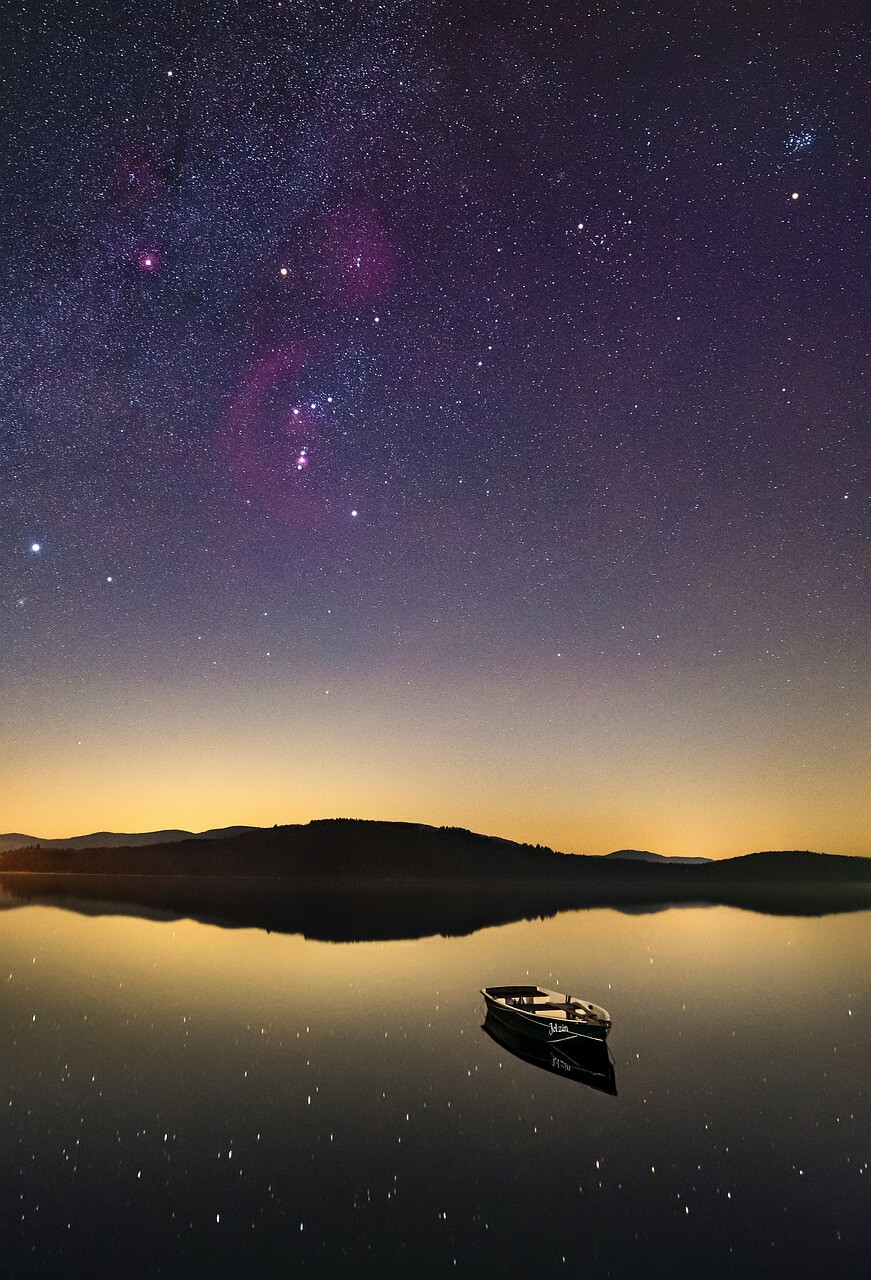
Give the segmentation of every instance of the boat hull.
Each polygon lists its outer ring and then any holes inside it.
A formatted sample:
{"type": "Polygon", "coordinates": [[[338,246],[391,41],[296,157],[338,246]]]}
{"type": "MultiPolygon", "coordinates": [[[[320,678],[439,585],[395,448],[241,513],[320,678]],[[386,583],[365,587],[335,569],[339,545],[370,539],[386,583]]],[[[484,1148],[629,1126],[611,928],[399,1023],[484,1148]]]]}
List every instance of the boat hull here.
{"type": "Polygon", "coordinates": [[[488,1010],[482,1029],[491,1039],[514,1056],[527,1064],[609,1095],[616,1096],[617,1091],[614,1067],[605,1041],[576,1037],[572,1042],[548,1043],[519,1034],[488,1010]]]}
{"type": "Polygon", "coordinates": [[[515,1033],[529,1039],[546,1044],[566,1044],[576,1041],[593,1041],[604,1042],[610,1029],[610,1025],[598,1026],[587,1023],[549,1019],[542,1015],[528,1012],[521,1008],[506,1006],[484,992],[484,998],[488,1014],[515,1033]]]}

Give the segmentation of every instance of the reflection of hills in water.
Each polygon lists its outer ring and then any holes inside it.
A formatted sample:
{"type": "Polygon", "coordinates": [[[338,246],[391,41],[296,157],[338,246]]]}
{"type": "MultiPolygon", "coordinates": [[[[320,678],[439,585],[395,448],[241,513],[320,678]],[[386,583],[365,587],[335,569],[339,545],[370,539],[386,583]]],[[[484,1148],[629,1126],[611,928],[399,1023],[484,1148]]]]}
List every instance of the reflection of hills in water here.
{"type": "Polygon", "coordinates": [[[617,1095],[614,1067],[605,1041],[578,1038],[570,1043],[548,1043],[520,1035],[488,1012],[481,1028],[488,1036],[514,1056],[531,1065],[613,1096],[617,1095]]]}
{"type": "MultiPolygon", "coordinates": [[[[55,874],[0,872],[0,906],[19,906],[34,902],[58,905],[87,914],[124,914],[163,919],[189,918],[226,927],[254,928],[340,942],[463,935],[485,928],[566,911],[607,907],[624,912],[642,912],[723,902],[723,898],[669,900],[667,892],[657,901],[650,897],[635,902],[631,893],[612,886],[593,886],[578,892],[544,882],[484,885],[466,880],[441,882],[317,881],[277,877],[55,874]]],[[[829,911],[858,909],[869,904],[850,895],[803,894],[778,897],[726,897],[725,904],[788,914],[822,914],[829,911]]]]}
{"type": "Polygon", "coordinates": [[[480,929],[539,916],[555,915],[565,907],[560,894],[546,890],[537,894],[513,887],[496,887],[486,893],[464,881],[443,884],[427,882],[314,881],[275,877],[54,874],[0,872],[0,908],[37,903],[61,906],[85,914],[124,914],[163,919],[189,918],[225,927],[254,928],[334,942],[368,941],[471,934],[480,929]]]}
{"type": "Polygon", "coordinates": [[[403,823],[332,820],[295,826],[139,846],[83,848],[31,848],[0,852],[0,887],[19,901],[29,898],[171,917],[188,916],[231,926],[258,927],[331,940],[379,939],[463,933],[520,919],[594,907],[643,911],[681,904],[728,905],[782,914],[819,914],[871,907],[871,859],[838,857],[804,852],[769,852],[696,865],[625,858],[574,856],[454,829],[403,823]]]}

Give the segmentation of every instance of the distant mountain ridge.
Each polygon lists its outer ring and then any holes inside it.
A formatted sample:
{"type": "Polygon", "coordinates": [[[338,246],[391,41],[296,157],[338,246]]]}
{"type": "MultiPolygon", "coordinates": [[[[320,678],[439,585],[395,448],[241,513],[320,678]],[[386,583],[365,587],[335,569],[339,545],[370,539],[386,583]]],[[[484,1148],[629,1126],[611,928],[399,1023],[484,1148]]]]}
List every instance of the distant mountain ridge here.
{"type": "MultiPolygon", "coordinates": [[[[310,823],[272,828],[237,825],[197,832],[181,829],[170,829],[139,833],[120,833],[103,831],[67,838],[45,838],[18,833],[0,834],[0,854],[18,850],[38,848],[48,850],[122,849],[156,846],[195,840],[220,840],[244,834],[277,830],[286,832],[316,827],[322,823],[366,823],[367,820],[345,819],[322,819],[310,823]]],[[[716,860],[700,856],[692,857],[661,854],[646,850],[619,849],[602,856],[609,859],[676,865],[700,865],[716,860]]],[[[492,846],[501,845],[507,850],[521,848],[545,849],[545,846],[520,845],[506,838],[465,832],[469,836],[492,846]]],[[[415,829],[421,831],[463,831],[459,828],[435,828],[424,823],[389,823],[376,824],[389,828],[415,829]]],[[[565,856],[601,856],[596,855],[560,855],[565,856]]]]}
{"type": "Polygon", "coordinates": [[[48,841],[16,836],[0,838],[29,841],[0,851],[0,871],[125,875],[275,876],[319,880],[335,878],[402,882],[459,879],[491,883],[535,881],[576,882],[594,879],[616,883],[641,880],[701,887],[716,880],[790,876],[863,881],[871,874],[871,859],[797,851],[767,851],[718,860],[671,858],[640,850],[618,850],[605,856],[564,854],[542,845],[521,844],[459,828],[429,826],[417,823],[350,819],[327,819],[269,828],[231,827],[196,834],[175,830],[130,836],[108,832],[48,841]]]}
{"type": "Polygon", "coordinates": [[[673,865],[699,865],[711,862],[713,859],[702,857],[689,857],[659,854],[651,851],[630,849],[620,849],[604,855],[608,858],[655,863],[665,863],[673,865]]]}
{"type": "Polygon", "coordinates": [[[173,843],[192,839],[213,840],[259,830],[255,827],[239,825],[224,828],[210,829],[199,833],[181,829],[171,829],[140,833],[119,833],[103,831],[67,838],[44,838],[17,833],[0,834],[0,853],[20,849],[37,847],[47,849],[128,848],[173,843]]]}

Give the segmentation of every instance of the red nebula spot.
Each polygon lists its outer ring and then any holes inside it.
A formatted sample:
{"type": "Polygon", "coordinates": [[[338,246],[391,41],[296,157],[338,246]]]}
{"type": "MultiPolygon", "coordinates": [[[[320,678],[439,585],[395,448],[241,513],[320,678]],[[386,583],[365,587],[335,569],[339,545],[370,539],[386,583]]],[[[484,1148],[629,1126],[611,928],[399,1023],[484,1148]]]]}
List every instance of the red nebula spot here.
{"type": "Polygon", "coordinates": [[[301,343],[293,343],[265,353],[247,369],[223,423],[220,438],[221,449],[239,485],[248,494],[256,492],[260,506],[289,527],[314,529],[330,519],[331,509],[325,501],[323,487],[324,457],[329,458],[329,441],[323,438],[323,425],[317,415],[299,405],[299,377],[312,359],[310,351],[301,343]],[[312,465],[312,450],[317,449],[317,465],[312,465]]]}
{"type": "Polygon", "coordinates": [[[134,263],[139,270],[145,272],[152,272],[158,269],[162,262],[162,257],[158,250],[150,249],[138,249],[134,251],[133,258],[134,263]]]}

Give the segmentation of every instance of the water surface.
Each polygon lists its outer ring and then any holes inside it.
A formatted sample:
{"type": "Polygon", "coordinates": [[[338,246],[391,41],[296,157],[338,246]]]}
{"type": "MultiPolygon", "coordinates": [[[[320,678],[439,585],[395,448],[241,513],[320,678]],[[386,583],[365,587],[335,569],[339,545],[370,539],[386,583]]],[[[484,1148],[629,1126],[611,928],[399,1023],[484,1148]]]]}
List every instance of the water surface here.
{"type": "Polygon", "coordinates": [[[2,1266],[3,1276],[340,1277],[528,1277],[541,1272],[589,1277],[866,1276],[869,1272],[869,912],[814,918],[772,917],[725,908],[686,908],[635,914],[596,909],[482,930],[467,937],[334,944],[256,930],[19,904],[0,913],[0,1055],[4,1088],[0,1127],[3,1161],[2,1266]],[[603,1003],[610,1011],[616,1097],[523,1062],[484,1034],[479,986],[529,979],[603,1003]]]}

